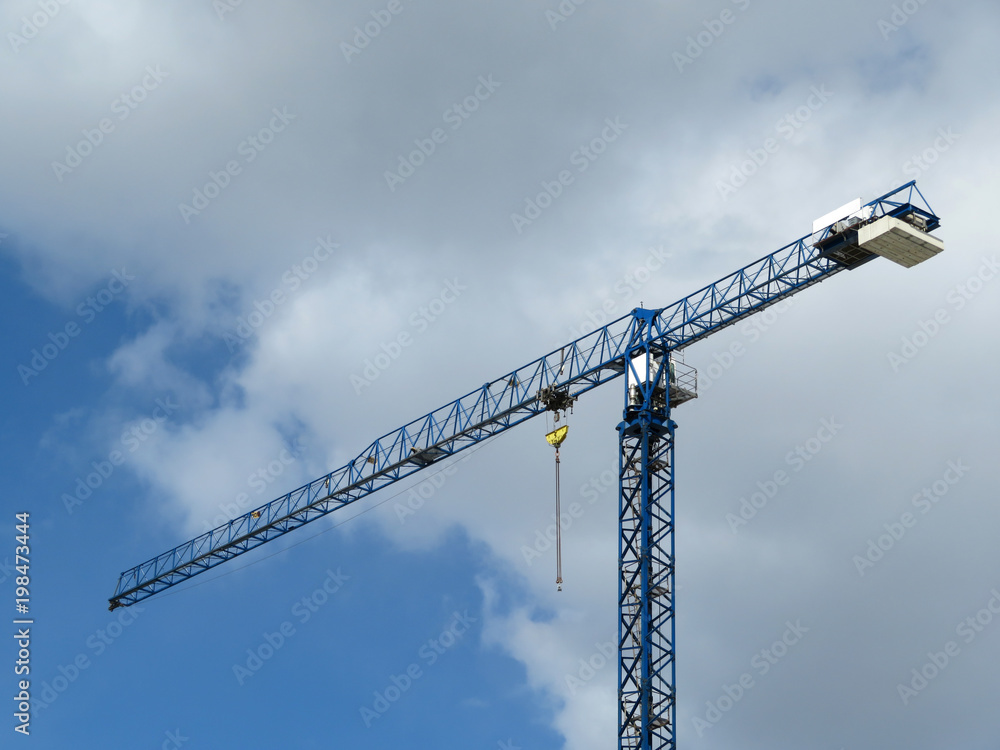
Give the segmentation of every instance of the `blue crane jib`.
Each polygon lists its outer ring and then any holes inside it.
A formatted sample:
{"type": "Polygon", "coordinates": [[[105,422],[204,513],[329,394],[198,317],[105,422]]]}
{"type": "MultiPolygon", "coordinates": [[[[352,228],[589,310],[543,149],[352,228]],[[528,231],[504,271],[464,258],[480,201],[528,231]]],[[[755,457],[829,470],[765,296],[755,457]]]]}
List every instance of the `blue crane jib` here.
{"type": "Polygon", "coordinates": [[[548,410],[563,410],[582,394],[625,374],[625,398],[619,430],[619,748],[675,748],[674,571],[674,424],[670,410],[698,394],[694,371],[676,362],[670,354],[845,269],[854,269],[880,256],[909,268],[943,250],[943,242],[930,234],[941,223],[912,181],[866,204],[858,199],[816,221],[811,233],[668,306],[649,310],[640,308],[375,440],[344,466],[120,574],[109,609],[132,605],[354,502],[548,410]]]}

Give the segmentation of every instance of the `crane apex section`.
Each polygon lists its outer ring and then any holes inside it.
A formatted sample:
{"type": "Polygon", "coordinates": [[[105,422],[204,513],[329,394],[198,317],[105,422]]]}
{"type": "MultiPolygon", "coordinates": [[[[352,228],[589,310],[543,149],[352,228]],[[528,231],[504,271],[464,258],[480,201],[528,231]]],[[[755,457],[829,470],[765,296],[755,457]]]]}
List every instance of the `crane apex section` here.
{"type": "Polygon", "coordinates": [[[907,268],[911,267],[928,259],[944,250],[944,242],[938,238],[917,227],[899,219],[889,216],[884,216],[873,223],[862,226],[858,229],[858,246],[879,255],[907,268]]]}

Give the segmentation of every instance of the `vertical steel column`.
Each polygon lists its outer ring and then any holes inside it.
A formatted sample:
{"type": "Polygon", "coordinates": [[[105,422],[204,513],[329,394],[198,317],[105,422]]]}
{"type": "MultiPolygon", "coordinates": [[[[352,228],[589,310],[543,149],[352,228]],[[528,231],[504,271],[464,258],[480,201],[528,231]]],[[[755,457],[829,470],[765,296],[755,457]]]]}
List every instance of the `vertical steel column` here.
{"type": "Polygon", "coordinates": [[[675,750],[674,553],[674,498],[673,463],[675,423],[670,419],[669,388],[667,384],[668,352],[652,344],[647,341],[632,348],[627,359],[624,419],[617,427],[620,435],[619,658],[619,747],[623,750],[675,750]]]}

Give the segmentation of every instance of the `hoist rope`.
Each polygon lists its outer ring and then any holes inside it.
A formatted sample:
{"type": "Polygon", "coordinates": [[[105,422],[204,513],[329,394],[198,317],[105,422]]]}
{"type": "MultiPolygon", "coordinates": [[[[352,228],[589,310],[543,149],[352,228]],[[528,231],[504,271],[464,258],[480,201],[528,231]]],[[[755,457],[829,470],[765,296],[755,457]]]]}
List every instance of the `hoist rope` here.
{"type": "Polygon", "coordinates": [[[561,591],[562,580],[561,567],[561,520],[560,497],[560,455],[558,446],[556,448],[555,458],[556,482],[555,487],[556,541],[556,576],[557,590],[561,591]]]}

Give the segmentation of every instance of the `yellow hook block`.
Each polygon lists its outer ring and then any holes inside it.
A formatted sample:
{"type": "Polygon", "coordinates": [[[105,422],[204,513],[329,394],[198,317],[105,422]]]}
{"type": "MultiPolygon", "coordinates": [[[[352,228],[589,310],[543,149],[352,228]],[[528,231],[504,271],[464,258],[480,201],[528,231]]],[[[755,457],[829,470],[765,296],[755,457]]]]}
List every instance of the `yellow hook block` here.
{"type": "Polygon", "coordinates": [[[568,426],[564,425],[551,432],[546,435],[546,439],[549,444],[557,448],[562,444],[566,437],[568,432],[568,426]]]}

